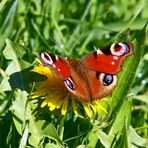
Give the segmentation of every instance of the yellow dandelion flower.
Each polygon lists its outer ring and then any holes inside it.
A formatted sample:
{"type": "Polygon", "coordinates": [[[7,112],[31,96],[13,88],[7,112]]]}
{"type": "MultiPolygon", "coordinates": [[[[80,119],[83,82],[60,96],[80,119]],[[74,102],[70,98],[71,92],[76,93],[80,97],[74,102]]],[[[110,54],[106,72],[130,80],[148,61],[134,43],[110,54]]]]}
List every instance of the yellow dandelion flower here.
{"type": "MultiPolygon", "coordinates": [[[[106,113],[107,112],[104,107],[100,104],[98,100],[95,100],[91,102],[77,101],[79,99],[77,99],[69,92],[65,86],[63,81],[53,70],[48,67],[44,66],[40,60],[38,58],[37,60],[38,64],[32,71],[46,76],[47,78],[46,80],[38,82],[35,83],[35,89],[33,93],[32,94],[32,99],[41,97],[40,98],[44,99],[44,100],[41,105],[42,108],[46,106],[48,106],[50,111],[52,111],[56,109],[61,109],[61,113],[62,115],[66,115],[69,105],[71,102],[72,109],[76,117],[79,116],[78,109],[77,111],[78,104],[82,106],[87,116],[91,118],[93,114],[93,113],[97,113],[102,111],[106,113]]],[[[109,101],[107,100],[109,99],[105,98],[100,101],[105,100],[109,101]]]]}

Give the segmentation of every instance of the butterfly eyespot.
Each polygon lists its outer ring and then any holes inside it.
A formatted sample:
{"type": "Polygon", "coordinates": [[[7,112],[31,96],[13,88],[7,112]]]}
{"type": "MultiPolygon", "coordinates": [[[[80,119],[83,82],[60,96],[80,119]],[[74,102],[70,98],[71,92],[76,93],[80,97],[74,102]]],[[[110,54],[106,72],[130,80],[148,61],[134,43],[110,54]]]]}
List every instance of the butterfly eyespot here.
{"type": "Polygon", "coordinates": [[[128,44],[124,42],[119,42],[121,43],[115,43],[111,45],[110,49],[112,54],[116,56],[121,56],[125,54],[130,52],[130,48],[128,44]]]}
{"type": "Polygon", "coordinates": [[[68,78],[68,79],[64,81],[65,84],[69,89],[74,90],[75,90],[75,86],[72,80],[70,79],[72,78],[68,78]]]}
{"type": "Polygon", "coordinates": [[[103,84],[106,86],[110,85],[113,81],[113,75],[107,74],[105,74],[103,80],[103,84]]]}
{"type": "Polygon", "coordinates": [[[130,46],[125,42],[121,42],[123,43],[118,43],[121,44],[124,48],[124,54],[131,52],[130,51],[130,46]]]}

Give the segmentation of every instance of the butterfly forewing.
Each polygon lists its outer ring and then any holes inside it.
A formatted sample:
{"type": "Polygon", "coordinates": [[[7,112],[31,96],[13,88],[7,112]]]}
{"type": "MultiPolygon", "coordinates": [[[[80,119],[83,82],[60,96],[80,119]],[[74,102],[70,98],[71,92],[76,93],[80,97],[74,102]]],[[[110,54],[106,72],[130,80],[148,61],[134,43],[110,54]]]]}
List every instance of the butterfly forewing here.
{"type": "Polygon", "coordinates": [[[71,74],[71,70],[70,70],[71,68],[68,61],[67,60],[57,56],[57,55],[50,53],[49,53],[44,52],[40,54],[41,61],[42,61],[45,66],[48,66],[54,70],[61,78],[65,80],[69,78],[71,74]]]}
{"type": "Polygon", "coordinates": [[[92,52],[92,53],[82,60],[82,61],[87,68],[93,70],[104,73],[111,74],[117,74],[120,70],[121,72],[121,67],[123,63],[127,56],[133,54],[133,45],[130,43],[120,42],[122,43],[115,43],[109,46],[104,47],[100,49],[98,49],[92,52]]]}

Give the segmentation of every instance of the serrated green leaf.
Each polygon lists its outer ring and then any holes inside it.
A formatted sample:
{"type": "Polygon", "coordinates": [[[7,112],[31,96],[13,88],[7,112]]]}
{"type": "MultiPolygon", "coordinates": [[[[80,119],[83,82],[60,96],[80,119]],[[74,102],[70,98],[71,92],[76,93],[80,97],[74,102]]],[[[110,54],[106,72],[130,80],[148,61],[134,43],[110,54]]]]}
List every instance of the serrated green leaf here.
{"type": "Polygon", "coordinates": [[[20,71],[23,69],[27,68],[32,65],[27,62],[23,60],[22,59],[23,55],[25,55],[27,50],[28,49],[19,44],[14,43],[7,39],[6,42],[6,46],[4,50],[3,49],[3,54],[5,58],[12,61],[9,65],[6,70],[6,74],[10,75],[15,72],[20,71]]]}
{"type": "Polygon", "coordinates": [[[11,90],[11,88],[10,84],[7,79],[3,79],[0,84],[0,92],[9,91],[11,90]]]}
{"type": "MultiPolygon", "coordinates": [[[[128,148],[128,144],[127,133],[127,126],[125,122],[124,121],[124,125],[121,132],[123,134],[120,134],[118,139],[114,139],[116,140],[112,141],[112,144],[116,143],[115,144],[116,147],[128,148]]],[[[111,147],[112,147],[112,146],[111,145],[111,147]]],[[[113,145],[113,147],[114,147],[114,146],[113,145]]]]}
{"type": "Polygon", "coordinates": [[[94,146],[95,148],[98,141],[98,138],[94,132],[90,132],[88,138],[88,142],[89,140],[87,147],[93,148],[94,146]]]}
{"type": "Polygon", "coordinates": [[[20,69],[22,69],[26,68],[25,65],[28,67],[28,65],[30,65],[29,63],[23,60],[22,61],[22,57],[26,54],[26,52],[29,50],[23,46],[19,44],[14,43],[8,39],[6,39],[6,46],[3,52],[3,54],[6,59],[14,61],[18,63],[19,66],[20,64],[20,69]],[[23,65],[21,68],[22,63],[23,65]]]}
{"type": "Polygon", "coordinates": [[[146,139],[143,138],[139,136],[133,128],[133,127],[130,126],[129,129],[128,137],[129,147],[135,147],[133,146],[138,147],[142,147],[147,148],[148,146],[148,138],[146,139]]]}
{"type": "Polygon", "coordinates": [[[75,148],[86,148],[86,145],[80,145],[75,148]]]}
{"type": "Polygon", "coordinates": [[[45,148],[61,148],[61,146],[51,143],[47,143],[45,146],[45,148]]]}
{"type": "MultiPolygon", "coordinates": [[[[7,39],[6,42],[6,46],[3,52],[4,57],[9,60],[11,60],[10,64],[8,66],[5,71],[5,72],[9,77],[9,79],[6,79],[1,82],[0,87],[2,91],[12,90],[10,88],[10,84],[12,88],[19,88],[25,90],[29,84],[26,82],[30,81],[28,80],[30,78],[29,76],[29,71],[27,74],[20,71],[31,66],[32,65],[23,60],[22,59],[22,58],[26,53],[28,49],[19,44],[14,43],[7,39]],[[28,77],[28,79],[26,78],[28,77]]],[[[26,69],[25,72],[27,71],[26,69]]]]}
{"type": "Polygon", "coordinates": [[[110,147],[113,143],[114,145],[118,144],[116,143],[120,137],[123,133],[122,132],[122,128],[123,130],[124,126],[128,127],[129,125],[129,123],[131,115],[131,109],[132,105],[131,102],[132,100],[130,99],[126,101],[124,101],[124,102],[114,121],[111,128],[109,132],[109,140],[111,141],[110,145],[111,143],[110,147]]]}
{"type": "Polygon", "coordinates": [[[50,140],[50,138],[54,140],[58,143],[62,145],[62,142],[59,136],[58,135],[57,131],[53,125],[44,120],[42,120],[34,121],[36,120],[32,117],[30,120],[29,124],[29,128],[31,133],[31,135],[29,139],[29,143],[33,146],[38,147],[43,139],[45,138],[43,137],[48,137],[50,140]]]}
{"type": "Polygon", "coordinates": [[[15,91],[14,95],[16,96],[15,100],[14,100],[12,105],[10,109],[13,114],[13,120],[17,130],[19,133],[20,134],[22,134],[23,127],[22,129],[23,123],[26,119],[26,109],[25,105],[26,107],[27,96],[28,96],[27,92],[23,91],[22,91],[18,89],[19,90],[15,91]]]}
{"type": "Polygon", "coordinates": [[[105,148],[109,148],[111,144],[112,140],[113,139],[109,138],[109,136],[104,132],[98,129],[96,132],[96,134],[98,137],[100,141],[105,148]]]}
{"type": "Polygon", "coordinates": [[[147,104],[148,104],[148,96],[146,95],[136,95],[138,96],[134,96],[134,99],[144,102],[147,104]]]}

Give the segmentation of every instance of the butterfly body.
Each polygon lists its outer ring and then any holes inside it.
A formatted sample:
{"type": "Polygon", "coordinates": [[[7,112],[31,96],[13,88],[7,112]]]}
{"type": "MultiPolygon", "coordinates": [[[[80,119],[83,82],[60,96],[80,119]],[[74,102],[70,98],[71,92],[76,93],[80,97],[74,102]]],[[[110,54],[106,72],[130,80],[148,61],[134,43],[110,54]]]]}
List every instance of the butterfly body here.
{"type": "Polygon", "coordinates": [[[49,53],[43,52],[40,56],[42,61],[45,66],[48,66],[54,70],[59,76],[63,80],[66,87],[77,99],[85,101],[90,101],[103,98],[110,95],[117,84],[117,73],[121,71],[122,65],[127,56],[133,54],[133,45],[130,43],[119,42],[121,43],[115,43],[109,46],[99,49],[95,50],[90,54],[86,56],[81,60],[73,59],[74,58],[65,59],[51,53],[47,54],[49,53]]]}

